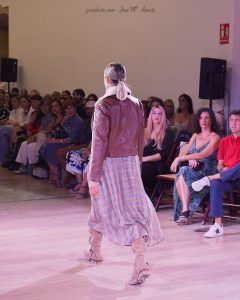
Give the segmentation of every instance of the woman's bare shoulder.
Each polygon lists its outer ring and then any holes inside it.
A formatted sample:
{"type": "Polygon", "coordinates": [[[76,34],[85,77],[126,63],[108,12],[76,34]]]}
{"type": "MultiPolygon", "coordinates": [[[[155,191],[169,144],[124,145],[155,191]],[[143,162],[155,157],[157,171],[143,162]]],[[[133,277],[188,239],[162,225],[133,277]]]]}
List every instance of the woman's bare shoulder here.
{"type": "Polygon", "coordinates": [[[215,132],[212,132],[211,137],[212,138],[217,139],[215,140],[220,140],[220,136],[215,132]]]}

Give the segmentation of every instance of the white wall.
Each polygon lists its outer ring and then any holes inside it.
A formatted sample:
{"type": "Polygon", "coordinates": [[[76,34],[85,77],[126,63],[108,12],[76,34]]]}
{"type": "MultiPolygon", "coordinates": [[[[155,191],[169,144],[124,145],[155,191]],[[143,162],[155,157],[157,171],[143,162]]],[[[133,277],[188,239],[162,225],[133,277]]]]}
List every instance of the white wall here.
{"type": "Polygon", "coordinates": [[[226,59],[231,62],[232,50],[232,39],[229,45],[219,45],[219,23],[233,23],[233,14],[234,0],[139,0],[134,2],[126,0],[90,0],[86,1],[72,0],[67,1],[63,0],[13,0],[9,2],[10,8],[10,56],[19,58],[20,72],[19,85],[29,89],[36,88],[44,93],[59,90],[67,89],[72,90],[77,87],[85,88],[86,93],[95,92],[100,96],[104,92],[103,85],[103,69],[108,62],[119,61],[126,65],[128,73],[127,80],[136,96],[143,99],[151,95],[167,98],[172,98],[176,102],[179,95],[184,92],[189,94],[194,101],[195,110],[202,105],[208,105],[208,101],[198,101],[198,94],[200,63],[200,57],[213,57],[226,59]],[[108,12],[86,13],[87,8],[114,8],[115,12],[108,12]],[[135,13],[131,12],[119,13],[121,7],[130,8],[130,3],[139,7],[135,13]],[[144,7],[153,8],[155,12],[144,13],[139,11],[144,7]]]}

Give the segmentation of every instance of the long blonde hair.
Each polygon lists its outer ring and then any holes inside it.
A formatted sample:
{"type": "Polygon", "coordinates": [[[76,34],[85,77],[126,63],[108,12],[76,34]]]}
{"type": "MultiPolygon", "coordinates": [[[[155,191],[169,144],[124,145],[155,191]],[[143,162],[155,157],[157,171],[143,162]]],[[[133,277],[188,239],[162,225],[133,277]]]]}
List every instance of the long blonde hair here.
{"type": "Polygon", "coordinates": [[[151,110],[148,118],[147,125],[145,133],[145,144],[146,146],[149,142],[151,138],[151,135],[154,129],[156,131],[155,144],[153,145],[157,147],[156,148],[160,150],[162,145],[163,139],[164,139],[167,126],[165,110],[164,109],[162,106],[154,106],[151,110]],[[154,126],[152,118],[153,113],[156,109],[160,110],[161,114],[161,119],[160,124],[158,124],[157,128],[154,128],[154,126]]]}

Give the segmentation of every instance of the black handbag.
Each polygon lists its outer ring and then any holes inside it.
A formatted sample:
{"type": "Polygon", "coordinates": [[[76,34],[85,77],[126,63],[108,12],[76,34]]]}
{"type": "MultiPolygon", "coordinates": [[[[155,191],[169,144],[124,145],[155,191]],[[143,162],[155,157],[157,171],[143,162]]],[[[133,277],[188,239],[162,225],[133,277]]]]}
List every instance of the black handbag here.
{"type": "MultiPolygon", "coordinates": [[[[200,171],[204,166],[204,162],[200,161],[197,161],[197,165],[194,167],[192,169],[197,172],[198,171],[200,171]]],[[[184,166],[189,166],[189,161],[181,161],[178,167],[179,169],[184,166]]]]}
{"type": "Polygon", "coordinates": [[[49,136],[50,137],[57,139],[64,139],[68,137],[69,137],[69,135],[66,129],[66,128],[59,124],[58,124],[50,131],[49,136]]]}

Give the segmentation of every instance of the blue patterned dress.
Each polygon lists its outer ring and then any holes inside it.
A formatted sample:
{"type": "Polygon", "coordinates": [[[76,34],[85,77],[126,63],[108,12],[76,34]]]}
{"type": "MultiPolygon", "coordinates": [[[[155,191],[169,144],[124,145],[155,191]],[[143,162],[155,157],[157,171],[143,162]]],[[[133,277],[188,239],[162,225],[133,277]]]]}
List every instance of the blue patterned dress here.
{"type": "MultiPolygon", "coordinates": [[[[217,162],[216,158],[217,152],[216,150],[212,155],[206,158],[201,160],[204,164],[203,168],[199,171],[194,171],[191,167],[187,166],[181,167],[175,179],[173,195],[174,201],[174,213],[173,218],[175,222],[178,219],[181,213],[182,207],[182,203],[177,192],[176,185],[177,180],[180,175],[182,175],[190,192],[189,206],[190,214],[192,214],[198,209],[199,205],[204,197],[209,193],[209,187],[204,187],[200,192],[196,192],[192,189],[191,184],[195,181],[207,176],[217,173],[217,162]]],[[[199,153],[203,151],[208,145],[210,141],[205,144],[198,149],[196,149],[196,139],[190,149],[188,154],[199,153]]]]}

